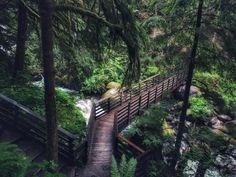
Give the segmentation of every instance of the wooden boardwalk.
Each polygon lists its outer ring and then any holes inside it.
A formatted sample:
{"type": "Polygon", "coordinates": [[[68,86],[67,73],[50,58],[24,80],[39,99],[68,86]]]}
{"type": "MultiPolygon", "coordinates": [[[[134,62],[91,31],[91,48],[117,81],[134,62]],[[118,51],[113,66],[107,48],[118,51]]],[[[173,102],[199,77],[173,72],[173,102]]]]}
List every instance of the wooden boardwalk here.
{"type": "MultiPolygon", "coordinates": [[[[114,149],[116,136],[120,132],[128,126],[132,122],[132,118],[140,113],[141,109],[145,109],[151,104],[158,101],[162,98],[164,93],[168,91],[172,91],[184,82],[184,74],[180,77],[176,76],[178,75],[173,75],[159,82],[155,83],[151,83],[149,87],[138,94],[134,94],[138,92],[133,92],[133,95],[130,95],[130,99],[126,100],[120,104],[117,104],[114,98],[110,102],[105,104],[109,107],[112,105],[118,105],[112,109],[106,112],[101,113],[100,109],[100,104],[97,113],[98,111],[99,116],[96,116],[96,112],[95,114],[96,122],[95,120],[93,129],[88,145],[88,159],[85,168],[80,171],[77,176],[80,177],[110,177],[111,165],[111,160],[114,149]]],[[[107,106],[103,106],[103,108],[107,108],[107,106]]]]}
{"type": "MultiPolygon", "coordinates": [[[[138,115],[151,104],[161,100],[164,96],[166,92],[170,92],[172,91],[184,82],[186,75],[186,70],[178,68],[178,69],[168,72],[168,76],[155,75],[133,86],[132,89],[126,90],[114,97],[101,100],[94,106],[87,130],[86,138],[82,141],[80,145],[75,144],[76,137],[63,129],[58,128],[59,152],[59,171],[63,173],[68,177],[109,177],[111,170],[111,159],[115,149],[117,135],[131,123],[136,115],[138,115]],[[75,166],[78,159],[81,160],[83,156],[87,156],[86,164],[84,168],[78,171],[75,166]]],[[[39,162],[45,159],[46,127],[45,122],[38,116],[23,106],[8,98],[0,94],[0,141],[16,144],[28,155],[30,156],[33,162],[39,162]]],[[[38,176],[43,176],[43,171],[39,169],[34,173],[38,176]]]]}
{"type": "Polygon", "coordinates": [[[101,119],[97,121],[96,121],[94,129],[95,129],[91,142],[88,146],[88,158],[87,162],[86,167],[79,172],[78,176],[81,177],[108,177],[110,176],[111,164],[111,159],[113,151],[114,141],[114,131],[113,127],[114,123],[114,111],[112,111],[101,119]]]}

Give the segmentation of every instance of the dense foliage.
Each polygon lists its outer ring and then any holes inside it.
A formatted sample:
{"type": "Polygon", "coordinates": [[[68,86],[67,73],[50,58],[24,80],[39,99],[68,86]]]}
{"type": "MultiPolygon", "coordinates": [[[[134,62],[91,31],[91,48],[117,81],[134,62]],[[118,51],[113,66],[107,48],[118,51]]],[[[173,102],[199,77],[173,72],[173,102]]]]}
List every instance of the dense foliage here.
{"type": "MultiPolygon", "coordinates": [[[[57,89],[56,94],[57,114],[59,126],[66,129],[72,133],[76,134],[80,140],[84,136],[85,128],[85,120],[83,116],[78,108],[76,108],[75,103],[76,102],[75,97],[69,95],[69,94],[57,89]]],[[[46,115],[45,114],[44,101],[44,93],[42,88],[29,84],[25,85],[13,85],[3,88],[0,89],[1,93],[17,101],[23,105],[30,108],[32,110],[42,116],[46,115]]]]}
{"type": "MultiPolygon", "coordinates": [[[[166,74],[169,68],[174,68],[189,59],[194,38],[195,25],[198,1],[190,0],[127,0],[95,0],[91,1],[55,0],[53,11],[53,55],[55,67],[55,75],[56,85],[74,89],[86,97],[96,94],[98,97],[107,90],[106,85],[113,81],[125,85],[158,74],[166,74]]],[[[227,134],[226,120],[217,119],[218,114],[225,114],[230,117],[230,124],[236,119],[236,15],[236,4],[234,0],[225,1],[221,0],[204,0],[201,28],[201,33],[196,58],[196,67],[193,78],[193,85],[199,87],[203,95],[189,98],[187,121],[184,125],[184,141],[189,143],[190,151],[185,154],[181,154],[180,162],[179,175],[183,175],[183,171],[189,159],[197,161],[203,169],[215,167],[215,155],[218,147],[224,146],[222,151],[235,142],[235,138],[227,134]],[[213,124],[212,116],[220,128],[206,126],[213,124]]],[[[40,41],[42,37],[40,33],[40,14],[38,10],[38,1],[20,0],[1,0],[0,6],[0,93],[10,97],[42,116],[45,116],[44,90],[31,84],[35,76],[43,75],[42,48],[40,41]],[[19,44],[17,35],[22,31],[19,25],[24,21],[26,41],[22,46],[23,57],[17,59],[16,51],[19,44]],[[23,69],[18,72],[17,76],[13,76],[16,69],[15,64],[19,59],[23,60],[23,69]],[[26,17],[20,22],[19,3],[23,3],[26,17]]],[[[144,114],[138,117],[126,134],[140,145],[148,149],[158,147],[166,141],[172,143],[177,133],[165,118],[179,116],[182,103],[178,103],[180,108],[172,113],[169,104],[163,103],[149,108],[144,114]]],[[[84,136],[85,128],[85,121],[79,110],[75,106],[75,97],[56,89],[56,99],[58,126],[64,128],[77,135],[80,140],[84,136]]],[[[6,158],[6,163],[14,166],[19,177],[28,169],[28,159],[24,157],[22,153],[14,147],[3,144],[0,148],[6,158]],[[18,153],[13,162],[8,157],[10,151],[18,153]]],[[[120,166],[113,160],[113,176],[124,176],[134,171],[135,163],[132,159],[130,163],[123,157],[120,166]],[[126,165],[131,165],[130,170],[126,165]]],[[[161,176],[160,171],[166,167],[163,161],[151,161],[149,176],[161,176]]],[[[0,172],[9,176],[9,168],[0,165],[0,172]]],[[[179,120],[171,120],[175,126],[179,120]]]]}

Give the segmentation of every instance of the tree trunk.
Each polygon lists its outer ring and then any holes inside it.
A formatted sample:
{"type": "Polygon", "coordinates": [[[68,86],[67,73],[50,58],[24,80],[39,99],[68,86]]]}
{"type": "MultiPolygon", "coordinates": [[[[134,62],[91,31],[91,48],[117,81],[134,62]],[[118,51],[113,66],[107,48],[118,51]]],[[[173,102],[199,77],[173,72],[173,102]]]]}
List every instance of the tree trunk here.
{"type": "Polygon", "coordinates": [[[39,6],[41,18],[41,29],[42,47],[43,61],[45,92],[45,110],[46,114],[47,132],[47,159],[50,160],[54,160],[56,163],[58,160],[58,140],[57,129],[56,114],[55,91],[55,73],[54,69],[53,52],[53,39],[52,16],[53,10],[52,5],[52,1],[50,0],[40,0],[39,2],[39,6]]]}
{"type": "Polygon", "coordinates": [[[188,108],[189,100],[190,89],[192,82],[193,74],[195,66],[195,61],[196,53],[198,45],[200,35],[200,31],[202,14],[203,0],[199,0],[199,3],[197,15],[197,21],[195,31],[194,43],[192,49],[188,71],[187,81],[184,96],[184,100],[182,110],[178,127],[178,131],[175,144],[175,149],[173,157],[173,160],[171,164],[171,170],[174,171],[175,171],[175,167],[179,158],[180,154],[181,143],[183,136],[185,126],[186,114],[188,108]]]}
{"type": "Polygon", "coordinates": [[[17,36],[16,51],[15,55],[14,68],[13,73],[13,77],[17,77],[18,72],[23,70],[24,66],[25,58],[25,43],[27,39],[27,11],[24,5],[19,1],[18,4],[18,19],[17,36]]]}

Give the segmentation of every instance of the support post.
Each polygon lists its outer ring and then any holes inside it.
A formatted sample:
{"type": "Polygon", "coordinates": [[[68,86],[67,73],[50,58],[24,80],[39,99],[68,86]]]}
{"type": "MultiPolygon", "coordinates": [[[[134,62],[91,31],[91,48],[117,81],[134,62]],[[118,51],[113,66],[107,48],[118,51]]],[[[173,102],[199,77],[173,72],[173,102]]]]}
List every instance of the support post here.
{"type": "Polygon", "coordinates": [[[150,95],[150,89],[148,92],[147,105],[147,109],[149,107],[149,103],[150,95]]]}
{"type": "Polygon", "coordinates": [[[155,102],[157,102],[157,85],[155,88],[155,102]]]}
{"type": "Polygon", "coordinates": [[[130,122],[130,101],[128,104],[128,120],[127,124],[131,123],[130,122]]]}
{"type": "Polygon", "coordinates": [[[141,105],[141,101],[142,97],[141,99],[142,95],[140,95],[139,98],[139,104],[138,115],[140,115],[141,105]]]}
{"type": "Polygon", "coordinates": [[[162,82],[161,97],[161,100],[163,98],[164,86],[164,82],[162,82]]]}

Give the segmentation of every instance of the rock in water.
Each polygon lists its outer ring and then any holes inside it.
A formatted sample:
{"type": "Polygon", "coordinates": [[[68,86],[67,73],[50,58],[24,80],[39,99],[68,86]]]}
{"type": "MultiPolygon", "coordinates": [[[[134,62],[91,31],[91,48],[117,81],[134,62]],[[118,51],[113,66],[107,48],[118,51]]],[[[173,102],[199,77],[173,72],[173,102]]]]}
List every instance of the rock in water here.
{"type": "Polygon", "coordinates": [[[235,138],[236,138],[236,120],[232,120],[234,121],[230,121],[226,123],[225,122],[225,126],[228,130],[229,134],[235,138]]]}
{"type": "MultiPolygon", "coordinates": [[[[183,100],[184,98],[185,87],[187,86],[184,85],[182,86],[181,86],[178,88],[173,92],[174,97],[179,100],[183,100]]],[[[199,88],[195,86],[191,86],[190,91],[190,96],[198,96],[202,95],[202,93],[199,88]]]]}
{"type": "Polygon", "coordinates": [[[217,115],[218,119],[224,122],[231,121],[232,121],[232,118],[231,117],[227,115],[221,114],[222,115],[217,115]]]}

